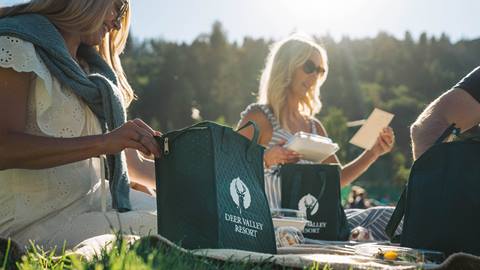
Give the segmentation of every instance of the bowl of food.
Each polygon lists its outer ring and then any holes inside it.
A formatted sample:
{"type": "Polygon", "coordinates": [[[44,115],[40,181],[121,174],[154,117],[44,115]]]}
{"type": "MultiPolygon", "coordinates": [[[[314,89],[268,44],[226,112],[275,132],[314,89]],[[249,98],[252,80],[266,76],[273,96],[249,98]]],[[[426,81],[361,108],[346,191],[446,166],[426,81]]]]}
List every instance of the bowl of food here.
{"type": "Polygon", "coordinates": [[[272,218],[273,224],[275,228],[284,227],[292,227],[296,228],[302,232],[308,221],[306,218],[306,214],[305,212],[293,209],[278,208],[276,209],[271,209],[272,218]]]}

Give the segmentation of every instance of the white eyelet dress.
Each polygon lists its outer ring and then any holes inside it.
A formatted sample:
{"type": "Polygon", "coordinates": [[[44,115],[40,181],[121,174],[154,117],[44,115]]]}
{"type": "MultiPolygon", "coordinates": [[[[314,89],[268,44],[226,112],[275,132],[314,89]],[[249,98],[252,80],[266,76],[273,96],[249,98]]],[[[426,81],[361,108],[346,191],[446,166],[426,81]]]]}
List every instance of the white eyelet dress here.
{"type": "MultiPolygon", "coordinates": [[[[133,211],[118,214],[111,206],[111,199],[107,183],[103,193],[101,188],[104,177],[103,163],[100,158],[91,158],[85,160],[53,168],[37,170],[15,169],[0,171],[0,236],[12,238],[22,245],[29,245],[30,239],[43,247],[61,249],[65,242],[67,248],[71,248],[85,239],[104,234],[112,233],[112,228],[127,234],[147,235],[157,233],[156,199],[146,194],[131,189],[130,195],[133,211]],[[107,208],[102,212],[102,196],[107,208]]],[[[32,83],[28,98],[28,106],[26,133],[42,136],[68,138],[101,134],[101,125],[97,118],[83,101],[72,91],[58,82],[50,73],[36,52],[32,44],[17,38],[6,36],[0,36],[0,67],[13,69],[18,72],[31,72],[37,76],[32,83]]]]}
{"type": "MultiPolygon", "coordinates": [[[[386,225],[394,209],[393,207],[385,207],[381,206],[364,209],[346,209],[345,211],[350,229],[360,226],[369,229],[372,235],[375,240],[389,240],[389,238],[384,231],[386,225]]],[[[259,111],[264,113],[272,126],[273,131],[271,139],[267,146],[267,150],[276,145],[283,140],[288,141],[288,139],[294,135],[282,128],[269,106],[265,104],[250,104],[241,114],[241,119],[243,119],[248,112],[255,111],[259,111]]],[[[264,169],[265,189],[266,194],[270,208],[281,208],[281,180],[278,173],[278,166],[273,166],[264,169]]],[[[313,119],[311,122],[311,127],[312,133],[316,134],[318,133],[313,119]]],[[[315,162],[300,159],[299,164],[312,164],[315,162]]],[[[396,231],[397,235],[401,233],[403,220],[396,231]]]]}

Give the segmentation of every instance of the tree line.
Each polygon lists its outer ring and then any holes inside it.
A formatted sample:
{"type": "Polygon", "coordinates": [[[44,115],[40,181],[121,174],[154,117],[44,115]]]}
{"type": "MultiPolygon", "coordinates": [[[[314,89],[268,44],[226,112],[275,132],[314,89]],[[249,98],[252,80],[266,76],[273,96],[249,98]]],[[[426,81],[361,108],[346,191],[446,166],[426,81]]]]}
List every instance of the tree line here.
{"type": "MultiPolygon", "coordinates": [[[[417,40],[407,31],[401,39],[382,32],[373,38],[353,39],[346,37],[336,41],[331,36],[319,36],[313,37],[327,50],[330,68],[327,80],[321,89],[322,110],[317,116],[326,127],[330,137],[342,147],[338,154],[344,164],[357,156],[362,150],[347,143],[358,128],[347,128],[347,122],[366,118],[375,107],[394,113],[395,117],[391,124],[396,134],[396,145],[392,153],[383,157],[368,170],[357,182],[375,196],[397,196],[408,177],[409,169],[412,163],[409,136],[409,127],[426,105],[439,95],[450,88],[477,65],[480,54],[480,40],[461,40],[454,43],[444,34],[438,37],[423,33],[417,40]]],[[[242,42],[230,42],[220,22],[215,22],[210,33],[201,34],[190,43],[177,43],[157,38],[140,41],[130,38],[125,52],[122,56],[125,71],[138,97],[129,110],[130,117],[139,117],[163,132],[185,127],[201,120],[212,120],[235,127],[243,108],[256,100],[260,74],[272,40],[245,37],[242,42]]]]}

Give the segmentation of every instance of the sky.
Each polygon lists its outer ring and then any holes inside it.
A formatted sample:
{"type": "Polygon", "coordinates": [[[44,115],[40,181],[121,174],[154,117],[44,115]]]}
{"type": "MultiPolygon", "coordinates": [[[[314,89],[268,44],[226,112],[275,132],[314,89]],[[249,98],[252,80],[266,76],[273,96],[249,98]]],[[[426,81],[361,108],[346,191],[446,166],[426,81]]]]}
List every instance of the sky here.
{"type": "MultiPolygon", "coordinates": [[[[313,35],[323,35],[328,34],[337,40],[347,35],[352,38],[375,37],[381,30],[402,39],[408,29],[416,39],[423,32],[438,36],[442,33],[447,34],[453,42],[462,39],[474,39],[480,37],[480,19],[478,15],[480,8],[480,0],[329,0],[171,0],[167,1],[153,0],[131,0],[133,13],[132,22],[132,34],[139,39],[160,37],[168,41],[190,42],[201,34],[210,32],[214,21],[220,21],[230,40],[239,42],[246,36],[257,38],[263,37],[277,39],[282,38],[295,31],[313,35]]],[[[26,1],[16,0],[0,0],[0,5],[7,5],[26,1]]]]}

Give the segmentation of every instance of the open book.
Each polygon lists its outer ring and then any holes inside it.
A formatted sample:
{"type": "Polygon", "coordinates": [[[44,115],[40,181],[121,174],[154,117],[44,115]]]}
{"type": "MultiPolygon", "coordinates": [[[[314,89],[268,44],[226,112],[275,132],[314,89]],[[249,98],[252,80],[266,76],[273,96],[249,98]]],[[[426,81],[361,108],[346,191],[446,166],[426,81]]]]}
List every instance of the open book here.
{"type": "Polygon", "coordinates": [[[329,138],[314,134],[303,132],[298,132],[293,136],[292,136],[284,146],[288,149],[296,152],[302,155],[304,159],[316,162],[321,162],[339,150],[338,144],[331,142],[333,141],[329,138]]]}

